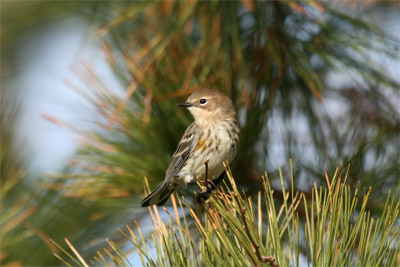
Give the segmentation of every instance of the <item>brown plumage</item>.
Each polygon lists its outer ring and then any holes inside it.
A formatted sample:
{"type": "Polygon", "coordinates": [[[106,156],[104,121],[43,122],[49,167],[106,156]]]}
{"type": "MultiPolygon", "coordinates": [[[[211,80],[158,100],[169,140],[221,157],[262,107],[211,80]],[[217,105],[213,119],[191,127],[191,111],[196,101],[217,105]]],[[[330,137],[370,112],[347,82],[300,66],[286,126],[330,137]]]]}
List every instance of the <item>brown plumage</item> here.
{"type": "Polygon", "coordinates": [[[196,91],[188,98],[186,102],[178,105],[189,109],[195,120],[186,130],[183,135],[173,156],[164,180],[157,188],[142,201],[141,206],[144,207],[152,205],[163,205],[176,188],[197,178],[205,180],[205,167],[204,162],[208,159],[208,179],[213,180],[221,176],[224,171],[223,161],[231,162],[235,156],[239,145],[239,128],[236,117],[236,112],[230,98],[216,90],[206,89],[201,89],[196,91]]]}

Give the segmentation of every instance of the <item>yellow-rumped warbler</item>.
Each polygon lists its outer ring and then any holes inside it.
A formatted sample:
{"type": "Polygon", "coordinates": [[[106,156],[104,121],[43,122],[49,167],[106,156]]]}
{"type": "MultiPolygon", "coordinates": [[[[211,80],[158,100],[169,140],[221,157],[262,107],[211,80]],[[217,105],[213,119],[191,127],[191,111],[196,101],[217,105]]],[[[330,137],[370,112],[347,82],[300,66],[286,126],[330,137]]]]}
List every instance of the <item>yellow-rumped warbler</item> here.
{"type": "Polygon", "coordinates": [[[208,160],[207,179],[214,180],[217,185],[222,179],[225,173],[223,161],[231,163],[237,152],[239,141],[239,127],[237,122],[235,109],[230,98],[216,90],[206,89],[199,89],[190,96],[185,103],[178,104],[178,106],[188,108],[195,120],[186,130],[178,145],[177,149],[173,156],[164,180],[157,188],[142,201],[141,206],[144,207],[157,204],[156,205],[160,206],[164,204],[175,189],[183,184],[188,183],[196,179],[205,180],[206,171],[205,170],[206,166],[205,162],[208,160]]]}

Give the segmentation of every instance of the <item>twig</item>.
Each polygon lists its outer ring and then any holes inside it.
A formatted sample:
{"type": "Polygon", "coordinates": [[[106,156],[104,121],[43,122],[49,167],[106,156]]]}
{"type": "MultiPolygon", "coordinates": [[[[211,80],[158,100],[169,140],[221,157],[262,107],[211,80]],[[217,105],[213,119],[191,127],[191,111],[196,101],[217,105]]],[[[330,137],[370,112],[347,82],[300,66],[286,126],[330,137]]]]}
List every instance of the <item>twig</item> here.
{"type": "Polygon", "coordinates": [[[253,247],[257,257],[260,262],[258,266],[262,264],[263,263],[267,263],[271,266],[275,266],[273,267],[279,266],[279,264],[275,262],[275,257],[271,256],[265,256],[261,255],[261,253],[259,249],[260,247],[255,241],[250,232],[245,217],[246,208],[244,207],[240,207],[241,206],[239,201],[237,198],[237,194],[233,191],[232,194],[235,198],[237,203],[239,206],[241,215],[243,223],[243,227],[247,235],[248,236],[253,247]]]}

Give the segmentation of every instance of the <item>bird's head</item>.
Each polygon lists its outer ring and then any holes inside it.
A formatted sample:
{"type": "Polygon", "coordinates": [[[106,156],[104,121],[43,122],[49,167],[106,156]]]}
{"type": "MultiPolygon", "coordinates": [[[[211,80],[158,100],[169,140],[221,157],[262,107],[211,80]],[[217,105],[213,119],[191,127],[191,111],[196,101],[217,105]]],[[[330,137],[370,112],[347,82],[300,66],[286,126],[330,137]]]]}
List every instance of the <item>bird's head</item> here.
{"type": "Polygon", "coordinates": [[[189,97],[186,102],[178,104],[179,107],[183,107],[187,108],[191,113],[196,121],[199,122],[207,120],[222,120],[236,117],[236,112],[231,100],[231,99],[222,93],[216,90],[208,89],[199,89],[192,93],[189,97]]]}

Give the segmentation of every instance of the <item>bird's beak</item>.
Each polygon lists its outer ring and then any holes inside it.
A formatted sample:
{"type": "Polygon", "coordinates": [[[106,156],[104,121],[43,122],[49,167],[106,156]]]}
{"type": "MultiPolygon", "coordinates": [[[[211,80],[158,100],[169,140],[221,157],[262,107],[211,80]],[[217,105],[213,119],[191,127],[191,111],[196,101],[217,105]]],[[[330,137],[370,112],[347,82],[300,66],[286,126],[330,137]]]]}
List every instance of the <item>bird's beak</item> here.
{"type": "Polygon", "coordinates": [[[192,104],[188,102],[185,102],[183,103],[176,104],[178,105],[176,106],[183,107],[187,108],[192,106],[192,104]]]}

